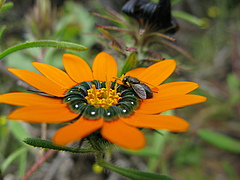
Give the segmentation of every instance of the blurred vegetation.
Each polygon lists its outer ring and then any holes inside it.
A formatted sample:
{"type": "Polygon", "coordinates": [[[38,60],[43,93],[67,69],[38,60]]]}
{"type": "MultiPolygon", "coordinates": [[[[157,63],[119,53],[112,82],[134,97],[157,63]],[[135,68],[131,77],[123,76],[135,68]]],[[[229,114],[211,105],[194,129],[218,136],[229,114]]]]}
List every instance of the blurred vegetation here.
{"type": "MultiPolygon", "coordinates": [[[[216,0],[210,1],[204,0],[200,1],[194,0],[174,0],[173,7],[180,29],[173,37],[177,40],[176,44],[190,54],[194,58],[192,60],[173,49],[168,50],[172,57],[178,61],[178,69],[172,77],[176,80],[187,80],[194,81],[200,84],[200,89],[193,92],[208,97],[208,101],[202,104],[176,110],[176,114],[185,119],[191,124],[190,130],[182,134],[174,134],[162,131],[162,135],[154,132],[145,130],[149,144],[147,148],[140,152],[130,152],[126,151],[116,152],[111,156],[111,161],[121,166],[164,174],[179,180],[236,180],[240,178],[240,159],[239,155],[240,151],[240,65],[240,0],[216,0]],[[178,11],[188,13],[204,23],[201,27],[195,25],[189,17],[179,15],[178,11]]],[[[99,37],[90,35],[100,33],[94,24],[109,25],[110,22],[105,19],[92,15],[89,11],[101,13],[105,11],[104,7],[108,5],[117,12],[121,14],[121,7],[126,1],[95,0],[89,1],[78,0],[66,1],[61,0],[53,1],[39,1],[45,3],[38,4],[33,0],[27,0],[23,2],[17,0],[6,1],[6,3],[14,2],[14,6],[8,10],[2,9],[0,13],[0,31],[3,35],[0,41],[0,52],[14,45],[29,41],[44,39],[59,40],[80,43],[90,49],[84,52],[73,52],[91,61],[98,52],[108,48],[97,43],[103,41],[99,37]]],[[[23,176],[26,171],[41,154],[39,150],[26,145],[21,141],[26,137],[41,137],[40,125],[7,121],[6,116],[15,107],[8,105],[0,104],[0,164],[1,176],[8,180],[17,179],[23,176]]],[[[30,179],[58,180],[69,179],[105,179],[116,180],[125,179],[113,173],[92,171],[94,156],[79,156],[74,154],[59,152],[45,163],[30,179]]],[[[5,68],[12,67],[36,71],[30,63],[34,61],[47,63],[62,68],[61,57],[65,50],[51,48],[36,48],[19,51],[5,57],[0,63],[0,94],[8,92],[25,91],[30,87],[7,72],[5,68]]],[[[56,125],[50,125],[48,129],[47,139],[51,139],[56,129],[56,125]]],[[[119,54],[114,50],[110,53],[117,58],[119,54]]]]}

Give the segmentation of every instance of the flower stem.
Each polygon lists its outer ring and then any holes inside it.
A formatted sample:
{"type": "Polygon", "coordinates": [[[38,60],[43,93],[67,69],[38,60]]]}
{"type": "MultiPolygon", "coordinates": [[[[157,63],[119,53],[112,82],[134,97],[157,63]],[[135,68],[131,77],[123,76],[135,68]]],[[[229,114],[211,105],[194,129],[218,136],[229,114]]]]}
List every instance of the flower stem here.
{"type": "Polygon", "coordinates": [[[36,162],[26,173],[20,180],[27,180],[40,166],[50,157],[56,152],[58,151],[55,150],[51,150],[47,151],[41,158],[39,158],[36,162]]]}
{"type": "MultiPolygon", "coordinates": [[[[46,140],[47,134],[47,124],[46,123],[42,123],[41,126],[41,139],[46,140]]],[[[46,150],[42,149],[40,151],[40,156],[44,156],[43,155],[45,151],[46,150]]]]}
{"type": "Polygon", "coordinates": [[[95,154],[96,163],[98,164],[99,163],[102,161],[103,161],[103,155],[105,155],[101,152],[99,152],[95,154]]]}

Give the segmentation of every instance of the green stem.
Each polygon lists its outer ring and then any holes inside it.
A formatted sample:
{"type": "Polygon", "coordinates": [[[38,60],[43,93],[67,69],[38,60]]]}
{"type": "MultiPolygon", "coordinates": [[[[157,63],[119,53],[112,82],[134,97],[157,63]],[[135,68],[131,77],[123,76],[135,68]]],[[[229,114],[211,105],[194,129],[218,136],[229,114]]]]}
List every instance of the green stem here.
{"type": "Polygon", "coordinates": [[[99,152],[98,151],[95,155],[96,162],[97,164],[102,161],[103,161],[103,153],[99,152]]]}

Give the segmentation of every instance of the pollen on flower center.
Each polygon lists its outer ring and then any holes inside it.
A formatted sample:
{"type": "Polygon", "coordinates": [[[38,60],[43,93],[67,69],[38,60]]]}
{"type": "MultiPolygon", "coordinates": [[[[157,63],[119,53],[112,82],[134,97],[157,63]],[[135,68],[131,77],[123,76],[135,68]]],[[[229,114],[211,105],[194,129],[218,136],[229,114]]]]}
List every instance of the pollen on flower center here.
{"type": "Polygon", "coordinates": [[[88,94],[89,95],[84,98],[87,99],[87,102],[92,105],[96,107],[97,108],[102,107],[106,109],[110,107],[111,106],[118,104],[119,100],[121,99],[120,94],[121,93],[117,93],[116,88],[115,89],[111,89],[109,83],[106,83],[106,88],[104,88],[96,89],[96,86],[93,84],[91,89],[89,89],[87,90],[88,94]]]}

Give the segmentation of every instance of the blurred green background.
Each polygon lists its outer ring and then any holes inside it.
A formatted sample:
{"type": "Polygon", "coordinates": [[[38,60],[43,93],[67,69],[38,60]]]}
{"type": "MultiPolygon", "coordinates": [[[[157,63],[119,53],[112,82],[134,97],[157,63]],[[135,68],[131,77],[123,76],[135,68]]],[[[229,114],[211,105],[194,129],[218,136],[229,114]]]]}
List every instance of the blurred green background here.
{"type": "MultiPolygon", "coordinates": [[[[240,50],[240,0],[214,0],[210,1],[204,0],[173,0],[172,5],[173,14],[177,19],[180,29],[173,37],[177,40],[175,44],[183,49],[192,56],[191,60],[174,49],[170,49],[166,56],[177,60],[179,66],[176,73],[171,77],[175,80],[187,80],[196,82],[200,84],[200,88],[193,93],[208,96],[208,101],[202,104],[176,110],[175,113],[189,122],[191,126],[187,133],[177,134],[163,132],[164,136],[145,129],[149,145],[145,150],[138,153],[123,151],[116,151],[112,154],[111,161],[122,167],[132,168],[164,174],[179,180],[240,180],[240,50]],[[180,17],[179,11],[190,15],[180,17]]],[[[90,49],[85,52],[73,52],[86,58],[90,64],[93,58],[98,52],[109,49],[100,43],[102,39],[92,34],[99,33],[94,24],[106,25],[113,24],[104,19],[90,14],[89,11],[104,13],[104,7],[108,6],[120,13],[122,5],[127,1],[121,0],[54,0],[49,7],[49,1],[40,1],[39,9],[36,8],[37,1],[31,0],[20,1],[16,0],[8,1],[6,3],[14,2],[14,6],[7,10],[2,9],[0,13],[0,28],[4,32],[0,44],[0,53],[10,47],[23,42],[44,39],[68,41],[82,44],[90,49]]],[[[13,180],[23,176],[41,154],[38,149],[26,145],[21,141],[26,137],[41,137],[40,125],[8,121],[5,116],[16,107],[0,103],[0,179],[13,180]]],[[[96,180],[121,180],[126,178],[108,171],[98,172],[94,167],[94,155],[82,155],[58,152],[39,168],[29,179],[36,180],[69,180],[73,179],[96,180]]],[[[52,48],[35,48],[16,52],[7,56],[0,61],[0,94],[18,91],[25,91],[28,86],[9,73],[5,68],[12,67],[36,71],[30,63],[34,61],[41,61],[62,68],[61,56],[66,51],[52,48]]],[[[51,139],[58,125],[48,125],[47,139],[51,139]]],[[[113,49],[112,54],[117,60],[118,54],[113,49]]]]}

